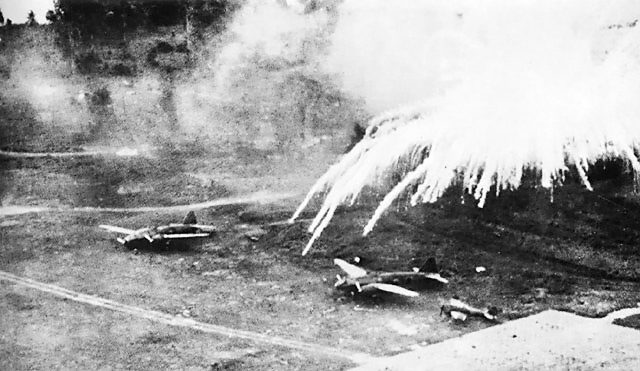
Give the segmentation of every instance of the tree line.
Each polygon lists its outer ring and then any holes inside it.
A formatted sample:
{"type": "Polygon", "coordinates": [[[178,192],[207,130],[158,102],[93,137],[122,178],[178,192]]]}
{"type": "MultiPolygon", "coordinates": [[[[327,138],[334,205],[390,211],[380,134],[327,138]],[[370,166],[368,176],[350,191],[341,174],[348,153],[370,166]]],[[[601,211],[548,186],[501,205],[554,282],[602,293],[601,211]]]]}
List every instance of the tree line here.
{"type": "MultiPolygon", "coordinates": [[[[242,0],[54,0],[54,9],[47,11],[45,19],[52,24],[63,24],[79,30],[84,34],[93,36],[115,30],[129,31],[141,28],[148,29],[163,26],[183,25],[187,27],[203,27],[218,26],[226,15],[239,6],[242,0]]],[[[27,25],[32,26],[37,24],[34,14],[31,10],[27,16],[27,25]]],[[[5,20],[0,9],[0,26],[5,20]]],[[[7,26],[12,21],[7,20],[7,26]]]]}
{"type": "Polygon", "coordinates": [[[156,27],[182,25],[186,27],[214,27],[221,26],[224,16],[238,6],[240,0],[55,0],[54,9],[47,12],[46,19],[53,24],[60,24],[78,30],[84,36],[97,36],[115,31],[131,31],[137,29],[152,29],[156,27]]]}

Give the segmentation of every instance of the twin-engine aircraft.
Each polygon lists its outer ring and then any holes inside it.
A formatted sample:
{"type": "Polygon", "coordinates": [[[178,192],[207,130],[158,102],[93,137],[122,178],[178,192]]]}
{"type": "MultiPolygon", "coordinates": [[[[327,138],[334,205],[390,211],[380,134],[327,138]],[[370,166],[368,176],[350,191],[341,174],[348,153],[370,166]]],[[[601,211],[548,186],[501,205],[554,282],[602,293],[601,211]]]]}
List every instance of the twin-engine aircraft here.
{"type": "Polygon", "coordinates": [[[215,227],[208,225],[198,225],[195,214],[191,210],[181,223],[162,226],[150,227],[134,230],[115,226],[105,225],[98,226],[109,231],[124,234],[124,237],[118,237],[117,241],[126,246],[130,247],[135,244],[147,242],[153,245],[162,244],[166,246],[172,241],[179,240],[186,240],[211,237],[215,235],[215,227]]]}
{"type": "Polygon", "coordinates": [[[387,292],[410,297],[415,297],[419,295],[418,292],[407,289],[406,286],[417,286],[429,281],[441,284],[447,284],[448,280],[440,276],[436,263],[434,258],[428,259],[421,268],[413,268],[413,271],[402,272],[368,272],[362,268],[349,263],[341,259],[335,258],[334,263],[340,267],[348,276],[344,277],[337,275],[337,281],[334,286],[340,290],[350,292],[354,294],[373,294],[379,291],[387,292]]]}

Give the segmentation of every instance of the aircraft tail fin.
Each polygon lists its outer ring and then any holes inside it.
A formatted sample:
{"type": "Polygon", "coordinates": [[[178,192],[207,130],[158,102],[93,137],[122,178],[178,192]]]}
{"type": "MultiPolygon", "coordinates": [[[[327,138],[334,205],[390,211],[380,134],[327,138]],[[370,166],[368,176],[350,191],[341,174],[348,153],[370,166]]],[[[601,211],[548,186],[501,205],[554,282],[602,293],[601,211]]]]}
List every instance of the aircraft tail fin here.
{"type": "Polygon", "coordinates": [[[197,224],[197,220],[194,212],[193,211],[189,211],[189,212],[186,216],[183,221],[183,224],[191,225],[192,224],[197,224]]]}
{"type": "Polygon", "coordinates": [[[436,263],[435,258],[431,257],[419,268],[419,272],[426,273],[439,273],[438,267],[436,263]]]}

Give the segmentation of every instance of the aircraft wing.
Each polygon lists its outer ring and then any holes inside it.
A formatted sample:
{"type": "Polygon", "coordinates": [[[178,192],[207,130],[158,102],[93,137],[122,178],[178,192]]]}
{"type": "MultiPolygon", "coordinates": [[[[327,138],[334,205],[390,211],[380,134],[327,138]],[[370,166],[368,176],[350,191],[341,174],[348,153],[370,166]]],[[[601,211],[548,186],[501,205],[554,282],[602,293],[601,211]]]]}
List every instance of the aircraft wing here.
{"type": "Polygon", "coordinates": [[[446,284],[450,282],[446,279],[440,276],[440,274],[436,273],[427,273],[423,275],[429,279],[433,279],[440,282],[446,284]]]}
{"type": "Polygon", "coordinates": [[[130,235],[130,234],[134,234],[137,231],[120,227],[113,226],[107,225],[99,225],[99,227],[107,230],[113,232],[125,234],[130,235]]]}
{"type": "Polygon", "coordinates": [[[164,234],[163,233],[162,238],[167,239],[184,239],[193,238],[208,237],[211,235],[208,233],[186,233],[184,234],[164,234]]]}
{"type": "Polygon", "coordinates": [[[405,296],[412,297],[416,297],[420,295],[417,292],[406,289],[396,285],[380,283],[372,283],[365,286],[372,287],[382,291],[393,293],[405,296]]]}
{"type": "Polygon", "coordinates": [[[338,265],[349,277],[354,278],[359,278],[367,275],[367,271],[361,268],[351,264],[341,259],[336,258],[335,260],[334,258],[334,264],[338,265]]]}

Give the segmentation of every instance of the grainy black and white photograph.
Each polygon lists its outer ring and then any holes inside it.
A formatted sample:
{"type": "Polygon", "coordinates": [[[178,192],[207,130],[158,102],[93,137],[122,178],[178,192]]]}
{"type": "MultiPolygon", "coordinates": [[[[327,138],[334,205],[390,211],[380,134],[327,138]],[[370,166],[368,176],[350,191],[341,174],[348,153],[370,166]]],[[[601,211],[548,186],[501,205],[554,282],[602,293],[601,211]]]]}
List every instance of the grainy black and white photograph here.
{"type": "Polygon", "coordinates": [[[244,370],[367,371],[640,370],[640,1],[625,0],[0,0],[0,370],[149,370],[234,371],[244,370]]]}

